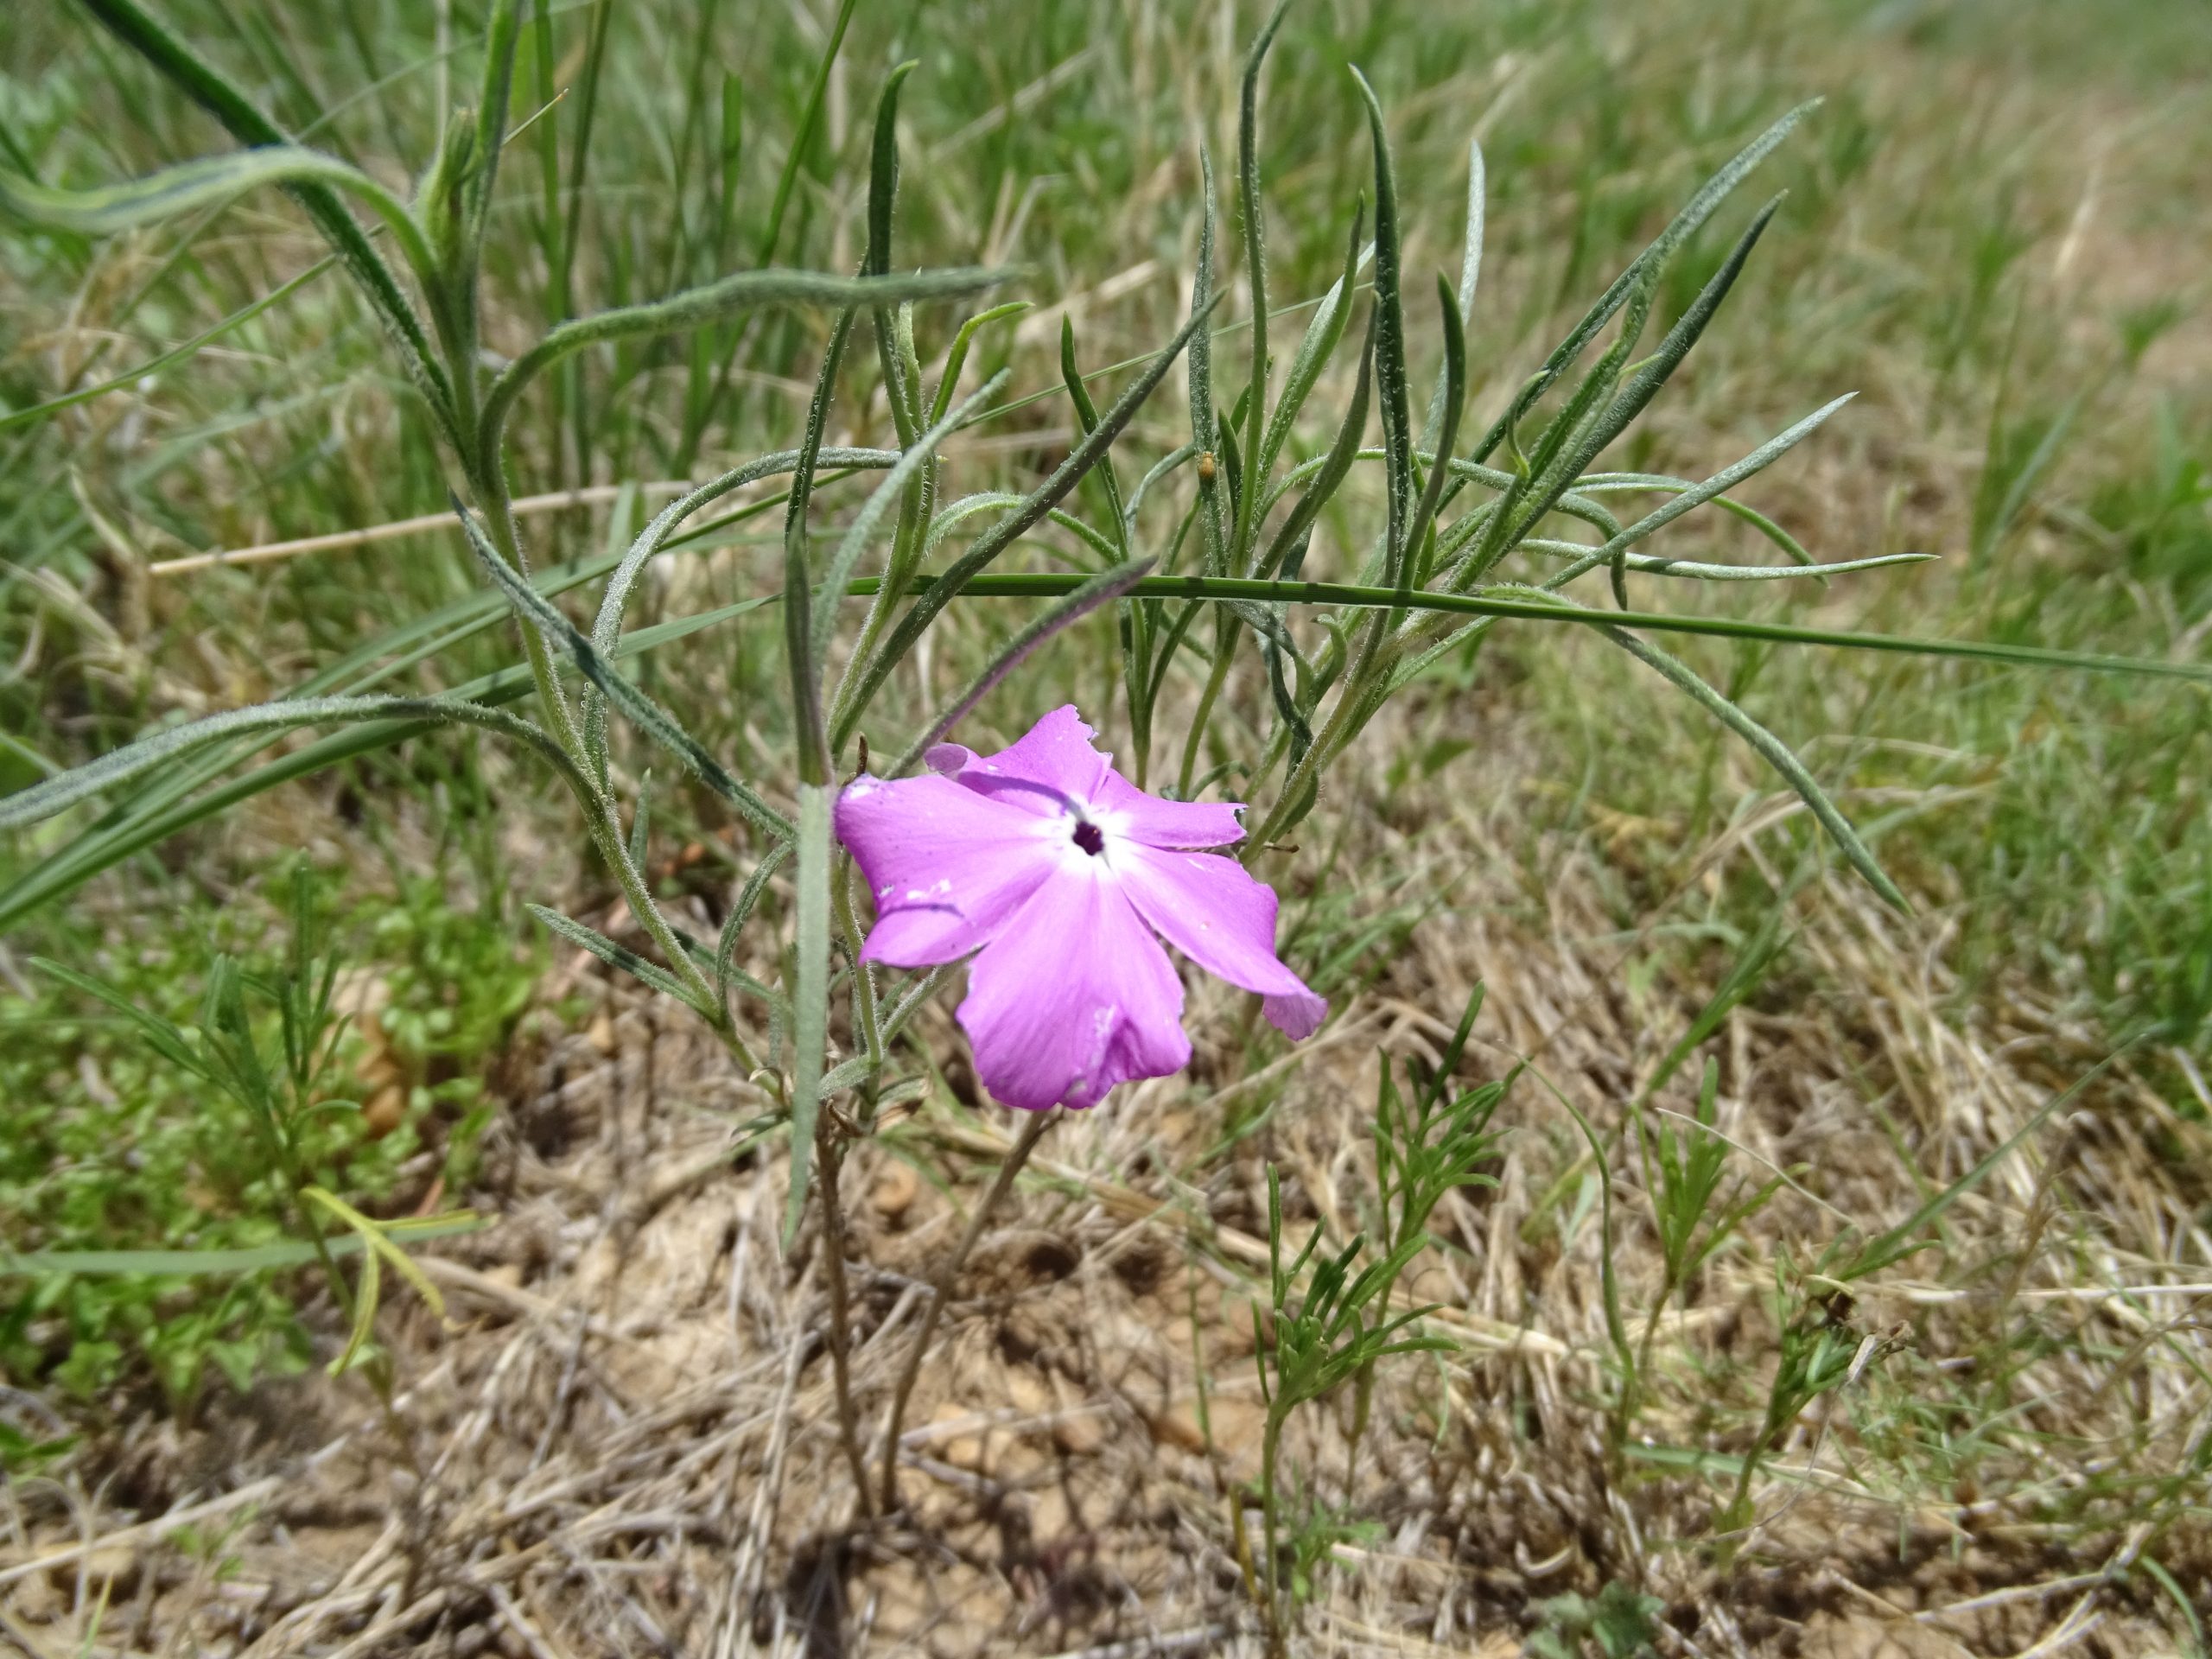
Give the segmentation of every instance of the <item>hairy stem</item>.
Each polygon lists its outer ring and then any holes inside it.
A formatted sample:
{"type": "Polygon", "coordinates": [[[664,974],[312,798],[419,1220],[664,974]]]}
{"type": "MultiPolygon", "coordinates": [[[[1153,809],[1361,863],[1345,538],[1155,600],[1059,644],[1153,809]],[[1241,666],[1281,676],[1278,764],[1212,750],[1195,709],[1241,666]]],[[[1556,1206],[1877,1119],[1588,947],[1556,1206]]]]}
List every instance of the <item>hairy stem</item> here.
{"type": "MultiPolygon", "coordinates": [[[[854,1003],[855,1021],[868,1057],[879,1077],[886,1057],[880,1014],[872,969],[861,957],[864,935],[858,925],[851,892],[853,861],[849,855],[842,856],[830,888],[834,918],[854,966],[854,1003]]],[[[868,1116],[862,1119],[863,1128],[873,1116],[877,1084],[872,1077],[861,1090],[868,1116]]]]}
{"type": "Polygon", "coordinates": [[[1185,800],[1190,799],[1197,763],[1214,703],[1224,688],[1239,638],[1236,618],[1224,610],[1219,615],[1213,664],[1187,735],[1179,775],[1178,797],[1185,800]]]}
{"type": "Polygon", "coordinates": [[[884,1428],[880,1502],[884,1513],[894,1511],[898,1506],[897,1478],[899,1439],[905,1410],[951,1288],[992,1216],[1042,1136],[1060,1115],[1053,1109],[1033,1114],[1002,1162],[995,1179],[970,1218],[968,1229],[953,1252],[944,1261],[931,1283],[929,1301],[896,1384],[884,1428]]]}
{"type": "Polygon", "coordinates": [[[1269,1659],[1287,1659],[1287,1633],[1281,1604],[1276,1482],[1276,1471],[1283,1414],[1270,1411],[1264,1431],[1262,1454],[1261,1491],[1263,1525],[1264,1558],[1259,1567],[1269,1659]]]}
{"type": "Polygon", "coordinates": [[[865,1459],[860,1440],[857,1413],[852,1394],[849,1370],[849,1296],[845,1268],[846,1236],[840,1193],[843,1141],[832,1119],[826,1113],[817,1122],[817,1147],[820,1170],[820,1197],[823,1223],[823,1248],[830,1306],[827,1342],[831,1359],[840,1440],[854,1478],[856,1502],[862,1520],[872,1515],[865,1459]]]}

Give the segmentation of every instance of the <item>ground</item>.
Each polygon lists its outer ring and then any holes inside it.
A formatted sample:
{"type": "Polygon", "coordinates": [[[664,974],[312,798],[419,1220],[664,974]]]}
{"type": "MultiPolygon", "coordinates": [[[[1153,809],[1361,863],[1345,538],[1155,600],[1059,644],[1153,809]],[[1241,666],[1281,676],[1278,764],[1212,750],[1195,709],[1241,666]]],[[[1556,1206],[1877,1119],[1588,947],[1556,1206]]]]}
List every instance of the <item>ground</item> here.
{"type": "MultiPolygon", "coordinates": [[[[1398,1291],[1449,1350],[1394,1357],[1353,1451],[1349,1389],[1300,1408],[1283,1446],[1300,1629],[1312,1654],[2201,1656],[2212,1611],[2212,724],[2201,686],[1695,641],[1682,652],[1805,754],[1910,899],[1888,906],[1825,849],[1802,800],[1696,712],[1597,640],[1505,632],[1394,702],[1263,873],[1282,893],[1288,958],[1332,997],[1309,1042],[1283,1043],[1247,998],[1192,976],[1186,1071],[1058,1122],[990,1220],[924,1368],[901,1441],[900,1507],[857,1513],[833,1383],[820,1211],[781,1236],[789,1174],[772,1098],[683,1008],[560,941],[522,901],[554,903],[643,949],[569,813],[522,762],[474,741],[427,740],[262,795],[35,904],[26,886],[100,826],[20,837],[0,873],[8,1249],[259,1248],[288,1224],[241,1122],[40,975],[43,955],[190,1024],[209,963],[276,960],[284,870],[315,866],[355,1024],[345,1058],[362,1123],[331,1132],[330,1178],[378,1217],[466,1211],[475,1230],[414,1246],[440,1317],[388,1283],[377,1328],[395,1389],[331,1377],[347,1321],[311,1276],[250,1274],[251,1307],[173,1278],[134,1300],[90,1274],[0,1279],[0,1639],[42,1658],[73,1654],[1145,1654],[1264,1651],[1255,1609],[1268,1173],[1294,1250],[1311,1226],[1338,1249],[1376,1221],[1373,1125],[1382,1058],[1433,1064],[1478,986],[1460,1085],[1510,1077],[1481,1182],[1432,1218],[1437,1245],[1398,1291]],[[1663,1150],[1721,1148],[1711,1254],[1671,1287],[1663,1150]]],[[[2210,607],[2202,32],[2183,8],[2125,3],[1293,10],[1263,104],[1277,298],[1312,298],[1331,281],[1354,194],[1370,182],[1344,59],[1369,70],[1390,113],[1409,224],[1408,267],[1457,269],[1471,130],[1491,181],[1473,408],[1483,420],[1696,180],[1783,108],[1827,100],[1775,168],[1791,194],[1723,319],[1618,465],[1713,471],[1841,390],[1858,400],[1749,497],[1824,559],[1932,550],[1944,556],[1779,598],[1638,601],[1923,637],[1972,637],[2202,663],[2210,607]]],[[[5,788],[160,721],[272,695],[470,592],[476,576],[439,533],[153,576],[149,568],[436,512],[445,481],[359,308],[315,286],[160,375],[0,429],[10,537],[5,788]]],[[[1037,305],[1005,352],[1019,391],[1051,395],[947,451],[961,488],[1025,487],[1074,441],[1057,390],[1060,315],[1086,364],[1152,350],[1179,321],[1196,242],[1197,147],[1234,154],[1234,83],[1253,9],[945,5],[864,18],[826,84],[785,257],[849,270],[858,256],[868,109],[881,71],[923,59],[906,95],[902,232],[915,259],[1022,258],[1037,305]]],[[[745,264],[830,20],[616,8],[575,276],[590,304],[658,292],[709,254],[745,264]],[[699,29],[744,111],[730,248],[714,248],[715,74],[671,84],[664,41],[699,29]]],[[[28,410],[187,339],[307,269],[305,220],[280,197],[163,239],[25,238],[1,266],[9,408],[28,410]]],[[[1020,1125],[977,1096],[942,993],[912,1029],[908,1068],[927,1084],[851,1153],[842,1172],[851,1362],[864,1442],[957,1235],[1020,1125]]],[[[783,321],[721,341],[737,389],[697,432],[692,401],[712,385],[684,353],[590,359],[589,378],[546,390],[517,440],[524,488],[658,481],[789,440],[821,337],[783,321]]],[[[373,27],[327,41],[271,8],[235,28],[179,3],[194,34],[300,125],[330,107],[333,132],[396,179],[426,162],[438,42],[474,41],[470,18],[410,5],[364,14],[373,27]]],[[[0,114],[35,171],[82,184],[143,170],[222,141],[174,97],[98,55],[83,18],[0,22],[0,114]]],[[[655,659],[648,679],[718,753],[780,791],[779,629],[741,620],[655,659]]],[[[671,912],[710,938],[760,849],[704,793],[664,774],[654,800],[653,873],[671,912]]],[[[1110,632],[1071,633],[963,730],[981,747],[1072,696],[1123,755],[1110,632]]],[[[671,620],[758,594],[779,581],[773,533],[739,527],[655,569],[633,620],[671,620]]],[[[511,171],[514,233],[493,259],[493,351],[518,350],[542,322],[561,239],[511,171]]],[[[948,694],[1014,623],[982,608],[950,610],[878,747],[948,694]]],[[[586,508],[528,517],[555,553],[617,544],[666,496],[601,487],[586,508]]],[[[1247,654],[1202,759],[1232,760],[1273,706],[1247,654]]],[[[439,687],[505,665],[498,629],[403,671],[439,687]]],[[[788,872],[771,882],[741,964],[781,973],[788,872]]],[[[1691,558],[1766,556],[1736,524],[1685,531],[1664,550],[1691,558]]],[[[1171,684],[1153,781],[1172,777],[1201,680],[1171,684]]],[[[1187,432],[1179,390],[1146,409],[1131,448],[1148,460],[1187,432]]],[[[1309,573],[1356,557],[1357,516],[1323,521],[1309,573]]],[[[558,12],[552,82],[574,87],[587,19],[558,12]]],[[[883,442],[886,412],[862,385],[836,441],[883,442]]],[[[1661,310],[1671,315],[1719,261],[1697,244],[1661,310]]]]}

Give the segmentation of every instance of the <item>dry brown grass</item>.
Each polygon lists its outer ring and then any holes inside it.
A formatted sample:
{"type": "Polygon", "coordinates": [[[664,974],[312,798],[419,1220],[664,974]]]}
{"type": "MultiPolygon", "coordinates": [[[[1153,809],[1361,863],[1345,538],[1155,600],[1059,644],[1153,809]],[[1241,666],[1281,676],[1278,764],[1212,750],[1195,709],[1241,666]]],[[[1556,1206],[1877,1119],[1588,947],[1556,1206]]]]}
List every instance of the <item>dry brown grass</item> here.
{"type": "MultiPolygon", "coordinates": [[[[1756,1490],[1758,1522],[1730,1571],[1718,1569],[1707,1534],[1726,1486],[1681,1468],[1608,1455],[1601,1229],[1580,1141],[1551,1087],[1608,1126],[1705,997],[1716,965],[1646,985],[1622,968],[1647,941],[1617,932],[1591,845],[1548,845],[1547,905],[1530,906],[1498,831],[1541,781],[1530,755],[1491,754],[1484,798],[1429,801],[1425,818],[1362,830],[1365,861],[1458,872],[1448,905],[1316,1040],[1285,1059],[1266,1123],[1209,1162],[1230,1104],[1206,1082],[1217,1056],[1058,1126],[971,1264],[909,1415],[902,1516],[857,1526],[831,1407],[817,1235],[779,1254],[780,1160],[729,1157],[732,1128],[762,1103],[694,1030],[611,982],[590,1026],[521,1064],[491,1164],[496,1224],[430,1256],[455,1322],[411,1316],[398,1343],[414,1475],[358,1387],[270,1382],[191,1432],[143,1422],[75,1480],[11,1489],[1,1630],[31,1653],[783,1654],[1258,1652],[1231,1510],[1255,1472],[1260,1415],[1248,1297],[1264,1249],[1263,1160],[1282,1168],[1294,1211],[1344,1238],[1362,1223],[1376,1051],[1428,1054],[1469,987],[1489,987],[1475,1068],[1536,1067],[1508,1097],[1499,1185],[1448,1203],[1419,1293],[1460,1351],[1387,1370],[1374,1433],[1347,1491],[1341,1401],[1296,1420],[1292,1455],[1315,1493],[1373,1524],[1325,1573],[1301,1651],[1514,1653],[1545,1598],[1621,1580],[1664,1599],[1669,1651],[1719,1655],[2139,1655],[2175,1651],[2154,1584],[2126,1570],[2146,1544],[2196,1594],[2212,1570],[2212,1529],[2128,1484],[2181,1466],[2206,1432],[2198,1382],[2212,1358],[2199,1261],[2204,1137],[2115,1065],[2067,1101],[1948,1215],[1940,1238],[1834,1310],[1879,1342],[1859,1378],[1792,1425],[1756,1490]],[[1980,1450],[1945,1486],[1946,1434],[1985,1440],[1980,1450]]],[[[1794,1177],[1662,1325],[1643,1439],[1725,1456],[1743,1450],[1773,1360],[1777,1258],[1805,1266],[1847,1226],[1878,1231],[2012,1136],[2105,1055],[2030,995],[1961,1016],[1950,1007],[1942,925],[1885,914],[1853,885],[1818,881],[1788,900],[1805,970],[1734,1012],[1723,1029],[1719,1126],[1751,1166],[1794,1177]]],[[[931,1267],[1005,1145],[1005,1114],[967,1112],[944,1092],[848,1166],[858,1391],[874,1424],[931,1267]]],[[[1635,1326],[1655,1273],[1634,1156],[1615,1147],[1611,1244],[1635,1326]]],[[[1194,1031],[1229,1032],[1240,1009],[1215,988],[1196,994],[1194,1031]]],[[[956,1077],[960,1044],[941,1015],[925,1039],[956,1077]]]]}
{"type": "MultiPolygon", "coordinates": [[[[1194,1067],[1060,1125],[970,1267],[908,1419],[903,1517],[857,1527],[830,1399],[819,1234],[780,1252],[781,1157],[730,1149],[765,1101],[683,1017],[584,959],[564,963],[540,1001],[588,987],[599,1014],[512,1065],[480,1201],[493,1225],[424,1253],[454,1320],[394,1314],[405,1455],[358,1384],[270,1381],[188,1427],[140,1414],[45,1480],[0,1487],[0,1638],[33,1654],[403,1655],[1257,1654],[1236,1516],[1259,1439],[1250,1304],[1271,1160],[1297,1218],[1347,1239],[1364,1222],[1376,1052],[1429,1054],[1474,984],[1489,990],[1471,1072],[1533,1066],[1507,1100],[1498,1185],[1447,1203],[1419,1292],[1459,1351],[1389,1369],[1363,1460],[1347,1485],[1341,1400],[1297,1419],[1291,1450],[1317,1493],[1376,1529],[1336,1548],[1300,1644],[1311,1654],[1517,1654],[1552,1597],[1624,1582],[1665,1602],[1662,1652],[1851,1659],[2180,1654],[2177,1609],[2138,1564],[2147,1554],[2212,1618],[2212,1535],[2201,1489],[2159,1483],[2206,1460],[2212,1145],[2133,1071],[2079,999],[2017,968],[1962,983],[1949,909],[1901,918],[1846,878],[1800,879],[1796,799],[1726,750],[1714,793],[1742,806],[1700,849],[1561,775],[1529,717],[1529,687],[1489,679],[1477,698],[1427,694],[1382,719],[1332,804],[1364,803],[1332,883],[1431,872],[1443,900],[1319,1038],[1255,1078],[1225,1051],[1248,1012],[1217,986],[1193,987],[1194,1067]],[[1637,1330],[1657,1287],[1638,1160],[1613,1144],[1611,1230],[1567,1100],[1609,1132],[1728,968],[1726,945],[1676,926],[1729,880],[1773,894],[1793,933],[1780,969],[1719,1031],[1719,1123],[1749,1178],[1787,1170],[1785,1186],[1662,1323],[1637,1456],[1609,1445],[1605,1261],[1637,1330]],[[1724,1570],[1710,1530],[1762,1411],[1782,1326],[1820,1301],[1822,1249],[1897,1224],[2018,1134],[2019,1144],[1929,1230],[1930,1244],[1828,1307],[1871,1344],[1857,1380],[1793,1421],[1754,1487],[1758,1524],[1724,1570]],[[1385,765],[1442,734],[1484,746],[1426,785],[1391,790],[1385,765]],[[1213,1157],[1229,1119],[1266,1105],[1266,1122],[1213,1157]]],[[[2199,282],[2158,203],[2189,200],[2166,127],[2085,94],[2054,111],[2001,61],[1906,55],[1889,35],[1852,36],[1821,73],[1868,93],[1877,124],[1967,110],[1974,142],[1900,141],[1837,226],[1834,287],[1807,283],[1795,318],[1758,309],[1656,419],[1656,454],[1701,471],[1810,402],[1777,384],[1764,330],[1791,333],[1797,368],[1867,386],[1865,411],[1768,483],[1759,502],[1833,553],[1963,541],[1986,405],[1945,386],[1922,331],[1886,325],[1872,341],[1825,314],[1864,289],[1961,280],[1891,222],[1896,200],[1958,199],[1960,160],[2006,159],[2038,230],[2031,292],[2081,301],[2075,323],[2024,348],[2061,385],[2109,351],[2108,313],[2199,282]]],[[[846,1166],[860,1401],[877,1423],[925,1277],[1006,1144],[1007,1115],[958,1104],[962,1043],[941,1010],[921,1029],[948,1087],[846,1166]]],[[[1133,230],[1071,286],[1090,353],[1140,348],[1180,306],[1180,275],[1147,280],[1133,230]]],[[[1185,106],[1221,113],[1236,43],[1182,54],[1151,7],[1135,7],[1132,73],[1192,76],[1185,106]]],[[[1552,265],[1507,251],[1487,276],[1494,316],[1529,320],[1493,368],[1503,386],[1536,346],[1552,265]]],[[[1190,213],[1188,134],[1162,126],[1118,224],[1190,213]]],[[[291,799],[302,819],[247,821],[228,851],[248,867],[290,845],[353,849],[344,826],[291,799]]],[[[238,543],[290,532],[209,461],[207,535],[238,543]]],[[[2145,370],[2153,389],[2202,382],[2202,318],[2178,326],[2145,370]]],[[[1451,78],[1397,111],[1401,123],[1521,70],[1451,78]]],[[[1456,222],[1440,211],[1418,225],[1415,265],[1449,263],[1456,222]]],[[[1573,192],[1516,205],[1523,235],[1567,227],[1573,192]]],[[[514,868],[568,868],[528,824],[511,832],[514,868]]],[[[1954,590],[1931,575],[1898,603],[1948,618],[1954,590]]],[[[1853,814],[1938,801],[1923,791],[1845,797],[1853,814]]],[[[1042,408],[1010,465],[1065,442],[1042,408]]],[[[404,808],[393,839],[418,862],[435,845],[404,808]]],[[[1051,381],[1049,312],[1022,384],[1051,381]]],[[[2058,531],[2031,525],[2033,558],[2072,556],[2058,531]]],[[[119,680],[154,672],[133,644],[107,666],[119,680]]],[[[1954,790],[1963,799],[2002,768],[1986,755],[1954,790]]],[[[258,660],[217,702],[261,695],[258,660]]],[[[1687,1071],[1654,1103],[1688,1110],[1687,1071]]]]}

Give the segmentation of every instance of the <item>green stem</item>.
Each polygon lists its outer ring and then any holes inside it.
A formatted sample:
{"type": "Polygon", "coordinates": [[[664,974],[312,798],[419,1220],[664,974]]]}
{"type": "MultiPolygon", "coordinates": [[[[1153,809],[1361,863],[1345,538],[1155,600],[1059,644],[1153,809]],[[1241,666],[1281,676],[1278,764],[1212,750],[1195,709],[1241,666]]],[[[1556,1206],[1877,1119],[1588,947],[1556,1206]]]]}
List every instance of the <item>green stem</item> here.
{"type": "Polygon", "coordinates": [[[1657,1326],[1665,1307],[1677,1287],[1670,1276],[1648,1316],[1636,1352],[1635,1363],[1624,1381],[1614,1438],[1614,1452],[1618,1460],[1633,1428],[1635,1416],[1641,1402],[1643,1378],[1647,1376],[1657,1326]]]}
{"type": "Polygon", "coordinates": [[[874,1077],[880,1076],[886,1058],[876,990],[870,966],[860,958],[863,935],[858,925],[851,893],[853,861],[848,854],[840,860],[841,866],[831,885],[833,912],[855,970],[854,988],[855,1018],[872,1069],[872,1077],[862,1090],[869,1117],[873,1117],[874,1077]]]}
{"type": "MultiPolygon", "coordinates": [[[[1355,1492],[1359,1448],[1370,1421],[1375,1376],[1375,1365],[1370,1362],[1360,1369],[1356,1375],[1353,1419],[1347,1445],[1345,1491],[1347,1504],[1351,1502],[1355,1492]]],[[[1387,1307],[1388,1291],[1377,1299],[1387,1307]]]]}
{"type": "Polygon", "coordinates": [[[1259,1567],[1269,1659],[1284,1659],[1287,1653],[1287,1636],[1280,1597],[1276,1472],[1282,1416],[1271,1410],[1265,1427],[1262,1452],[1262,1499],[1263,1522],[1264,1558],[1259,1567]]]}
{"type": "Polygon", "coordinates": [[[1352,714],[1364,688],[1355,679],[1348,678],[1329,715],[1303,757],[1287,776],[1283,787],[1260,827],[1247,837],[1243,849],[1243,859],[1248,865],[1270,845],[1282,831],[1292,807],[1306,795],[1309,785],[1318,785],[1319,776],[1338,748],[1350,739],[1352,714]]]}
{"type": "Polygon", "coordinates": [[[1216,701],[1223,689],[1240,638],[1234,616],[1224,611],[1217,622],[1217,645],[1212,667],[1186,738],[1179,775],[1178,797],[1187,800],[1191,796],[1198,758],[1216,701]]]}
{"type": "Polygon", "coordinates": [[[817,1120],[817,1143],[823,1227],[823,1247],[831,1306],[826,1339],[831,1358],[840,1439],[855,1484],[855,1499],[861,1518],[870,1518],[873,1513],[849,1374],[849,1297],[845,1269],[846,1237],[839,1190],[844,1147],[842,1136],[827,1115],[817,1120]]]}
{"type": "Polygon", "coordinates": [[[900,1434],[905,1410],[950,1291],[986,1225],[1042,1136],[1060,1115],[1056,1109],[1033,1112],[1001,1163],[997,1177],[970,1218],[969,1227],[953,1252],[944,1261],[931,1282],[928,1306],[895,1385],[884,1429],[879,1508],[886,1514],[894,1512],[899,1505],[897,1478],[900,1434]]]}
{"type": "MultiPolygon", "coordinates": [[[[707,980],[659,910],[644,875],[631,859],[613,797],[588,784],[582,765],[561,769],[577,800],[594,847],[614,875],[630,912],[694,998],[695,1004],[748,1073],[759,1070],[756,1058],[737,1031],[713,985],[707,980]]],[[[551,741],[573,759],[585,753],[581,731],[558,680],[543,632],[528,616],[516,615],[535,689],[550,728],[551,741]]],[[[502,465],[494,452],[488,470],[470,480],[494,545],[516,569],[526,572],[529,567],[519,544],[502,465]]]]}

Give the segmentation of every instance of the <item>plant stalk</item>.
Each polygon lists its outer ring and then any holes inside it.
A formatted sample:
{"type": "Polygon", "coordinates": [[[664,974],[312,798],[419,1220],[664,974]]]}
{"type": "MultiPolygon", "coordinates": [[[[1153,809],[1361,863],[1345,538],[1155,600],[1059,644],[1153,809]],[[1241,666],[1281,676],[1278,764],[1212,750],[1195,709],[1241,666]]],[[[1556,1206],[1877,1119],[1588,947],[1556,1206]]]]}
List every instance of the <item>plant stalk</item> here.
{"type": "Polygon", "coordinates": [[[931,1283],[929,1301],[896,1384],[885,1423],[879,1505],[885,1514],[894,1512],[899,1505],[897,1478],[899,1439],[905,1410],[952,1287],[988,1222],[1040,1139],[1060,1115],[1056,1109],[1033,1113],[1003,1160],[995,1181],[975,1211],[956,1249],[944,1260],[931,1283]]]}
{"type": "Polygon", "coordinates": [[[823,1252],[830,1304],[827,1343],[831,1358],[840,1440],[855,1481],[855,1500],[863,1521],[873,1514],[849,1372],[849,1295],[845,1268],[846,1235],[839,1190],[844,1146],[834,1120],[826,1113],[817,1121],[817,1147],[820,1170],[823,1252]]]}
{"type": "Polygon", "coordinates": [[[1270,1411],[1263,1433],[1261,1473],[1264,1558],[1259,1567],[1269,1659],[1287,1659],[1287,1634],[1281,1605],[1276,1480],[1279,1444],[1285,1415],[1278,1411],[1270,1411]]]}

